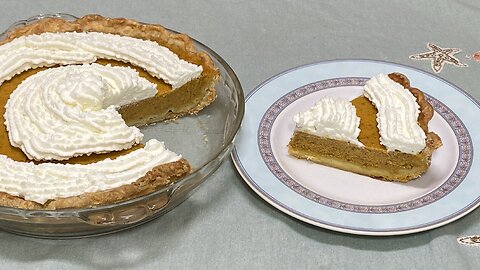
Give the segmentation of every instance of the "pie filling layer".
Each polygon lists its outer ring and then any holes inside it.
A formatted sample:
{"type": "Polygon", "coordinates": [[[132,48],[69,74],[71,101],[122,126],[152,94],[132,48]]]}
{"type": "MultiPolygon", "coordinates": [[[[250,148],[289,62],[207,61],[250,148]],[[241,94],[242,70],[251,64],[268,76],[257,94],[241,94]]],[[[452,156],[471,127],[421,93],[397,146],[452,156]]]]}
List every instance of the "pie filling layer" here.
{"type": "Polygon", "coordinates": [[[361,148],[345,142],[327,138],[323,138],[300,132],[295,132],[289,145],[289,153],[294,156],[341,169],[378,178],[378,179],[403,181],[409,179],[417,177],[427,169],[430,162],[430,157],[427,153],[415,155],[399,152],[400,151],[389,152],[368,147],[361,148]]]}

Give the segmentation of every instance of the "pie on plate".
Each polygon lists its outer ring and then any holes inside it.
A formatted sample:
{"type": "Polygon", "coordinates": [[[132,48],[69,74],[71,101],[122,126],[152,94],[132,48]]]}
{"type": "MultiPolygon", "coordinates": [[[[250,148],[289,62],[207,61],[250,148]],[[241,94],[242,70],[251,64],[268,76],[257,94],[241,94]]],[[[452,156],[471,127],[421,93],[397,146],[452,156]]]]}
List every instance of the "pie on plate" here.
{"type": "Polygon", "coordinates": [[[410,82],[405,75],[398,73],[392,73],[387,75],[379,74],[367,82],[365,86],[365,94],[350,101],[325,98],[321,100],[312,108],[295,116],[296,127],[288,146],[289,154],[298,158],[310,160],[317,163],[356,173],[384,180],[406,182],[418,177],[430,167],[432,153],[443,144],[438,135],[428,130],[428,124],[433,116],[434,110],[425,97],[421,90],[410,86],[410,82]]]}
{"type": "Polygon", "coordinates": [[[150,193],[183,177],[190,172],[191,166],[182,156],[166,149],[162,142],[152,140],[142,144],[143,135],[136,127],[189,115],[194,115],[213,102],[216,96],[215,85],[219,79],[219,72],[208,55],[197,50],[188,35],[174,33],[158,25],[144,24],[132,20],[120,18],[108,18],[97,15],[89,15],[71,22],[60,18],[46,18],[9,32],[6,39],[0,42],[0,104],[0,119],[7,124],[0,126],[0,205],[17,208],[42,209],[85,208],[122,201],[150,193]]]}

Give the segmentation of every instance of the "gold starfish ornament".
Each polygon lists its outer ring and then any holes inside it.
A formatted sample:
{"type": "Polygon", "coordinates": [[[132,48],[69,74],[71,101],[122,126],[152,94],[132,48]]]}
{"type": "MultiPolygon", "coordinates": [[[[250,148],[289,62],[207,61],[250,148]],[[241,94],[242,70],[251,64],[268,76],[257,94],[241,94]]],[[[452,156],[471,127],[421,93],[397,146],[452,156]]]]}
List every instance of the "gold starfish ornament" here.
{"type": "Polygon", "coordinates": [[[480,247],[480,236],[478,235],[471,235],[473,236],[468,236],[457,238],[458,243],[470,246],[480,247]]]}
{"type": "Polygon", "coordinates": [[[427,47],[431,50],[428,52],[420,53],[418,54],[410,55],[409,58],[415,60],[431,60],[431,64],[432,70],[436,73],[440,73],[446,63],[454,65],[458,67],[467,67],[468,65],[462,62],[452,55],[458,54],[462,51],[457,48],[442,48],[432,43],[427,43],[427,47]]]}

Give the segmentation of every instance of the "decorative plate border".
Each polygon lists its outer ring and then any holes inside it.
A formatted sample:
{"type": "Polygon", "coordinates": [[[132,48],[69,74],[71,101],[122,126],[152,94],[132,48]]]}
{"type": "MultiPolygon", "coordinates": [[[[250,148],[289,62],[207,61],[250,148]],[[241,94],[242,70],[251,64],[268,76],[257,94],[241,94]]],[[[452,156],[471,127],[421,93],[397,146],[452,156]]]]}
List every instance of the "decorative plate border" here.
{"type": "Polygon", "coordinates": [[[260,122],[257,134],[257,140],[261,155],[266,165],[273,175],[289,188],[304,197],[317,203],[330,207],[342,210],[360,213],[380,214],[401,212],[421,207],[434,202],[445,196],[457,187],[463,180],[468,173],[473,161],[473,149],[471,137],[463,123],[457,115],[444,104],[438,100],[426,94],[428,100],[432,105],[437,113],[445,119],[455,133],[459,147],[459,157],[455,169],[445,182],[439,187],[425,195],[416,199],[396,204],[380,205],[361,205],[348,203],[328,198],[306,188],[292,178],[285,172],[276,159],[273,153],[270,141],[270,136],[272,127],[276,119],[281,112],[293,102],[309,94],[327,89],[344,86],[363,86],[369,78],[349,77],[346,78],[336,78],[314,82],[298,88],[284,95],[270,106],[263,116],[260,122]]]}

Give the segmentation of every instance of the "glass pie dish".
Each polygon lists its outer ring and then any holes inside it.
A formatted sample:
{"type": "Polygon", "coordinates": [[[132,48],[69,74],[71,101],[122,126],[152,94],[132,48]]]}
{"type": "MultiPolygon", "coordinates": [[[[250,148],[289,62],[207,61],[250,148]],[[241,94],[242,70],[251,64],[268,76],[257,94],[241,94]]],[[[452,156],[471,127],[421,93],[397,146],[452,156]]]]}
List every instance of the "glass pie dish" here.
{"type": "MultiPolygon", "coordinates": [[[[147,222],[164,214],[182,202],[217,169],[233,147],[233,141],[242,121],[244,110],[244,99],[242,87],[235,73],[230,67],[219,55],[209,48],[196,40],[192,39],[197,49],[208,54],[220,72],[220,80],[216,87],[217,97],[213,103],[196,115],[146,126],[140,128],[145,136],[143,140],[156,139],[164,142],[169,149],[180,154],[189,161],[192,167],[192,173],[174,183],[152,193],[139,197],[118,203],[99,206],[92,208],[82,208],[55,210],[29,210],[5,207],[0,207],[0,229],[10,232],[23,235],[46,238],[73,238],[91,236],[111,233],[127,229],[147,222]]],[[[14,23],[4,33],[0,34],[0,40],[5,39],[6,33],[15,28],[30,24],[44,18],[56,17],[68,20],[74,20],[78,18],[68,14],[59,13],[39,15],[14,23]]]]}

